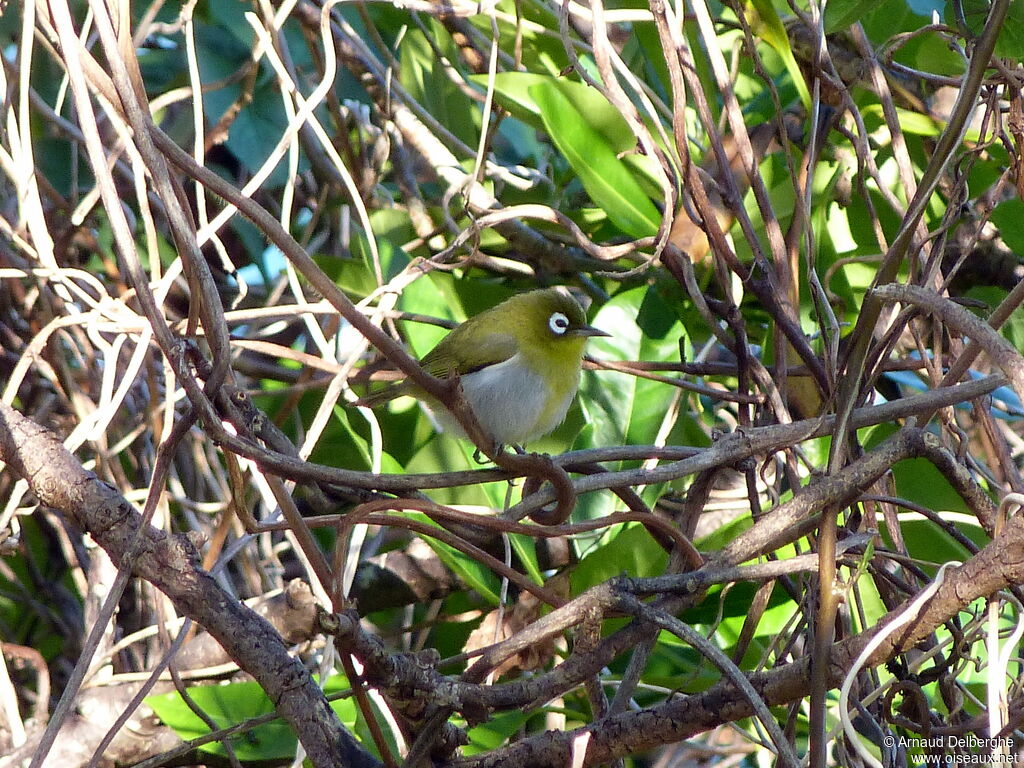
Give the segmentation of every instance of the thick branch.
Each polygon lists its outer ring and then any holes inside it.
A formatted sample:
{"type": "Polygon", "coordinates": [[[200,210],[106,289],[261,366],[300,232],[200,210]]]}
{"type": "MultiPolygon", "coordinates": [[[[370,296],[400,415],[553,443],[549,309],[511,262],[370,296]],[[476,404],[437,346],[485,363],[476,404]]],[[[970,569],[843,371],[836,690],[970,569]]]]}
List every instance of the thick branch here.
{"type": "Polygon", "coordinates": [[[29,483],[41,503],[63,512],[76,527],[89,532],[118,567],[129,566],[133,574],[153,584],[171,599],[178,611],[201,624],[223,647],[230,657],[261,684],[282,717],[291,725],[314,765],[374,768],[380,764],[341,725],[319,687],[299,661],[290,656],[283,640],[267,621],[224,591],[208,573],[200,568],[196,546],[189,536],[171,535],[150,526],[143,526],[140,514],[116,490],[86,470],[52,433],[0,402],[0,458],[29,483]]]}

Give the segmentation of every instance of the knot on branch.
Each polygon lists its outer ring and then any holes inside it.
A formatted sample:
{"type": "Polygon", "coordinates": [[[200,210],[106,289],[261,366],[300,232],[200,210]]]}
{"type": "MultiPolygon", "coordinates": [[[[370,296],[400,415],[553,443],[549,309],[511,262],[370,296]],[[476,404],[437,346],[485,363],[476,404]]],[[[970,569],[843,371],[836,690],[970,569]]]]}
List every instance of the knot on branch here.
{"type": "Polygon", "coordinates": [[[337,613],[330,613],[318,605],[316,621],[316,626],[321,633],[332,635],[338,642],[353,634],[358,629],[358,616],[354,612],[348,611],[337,613]]]}

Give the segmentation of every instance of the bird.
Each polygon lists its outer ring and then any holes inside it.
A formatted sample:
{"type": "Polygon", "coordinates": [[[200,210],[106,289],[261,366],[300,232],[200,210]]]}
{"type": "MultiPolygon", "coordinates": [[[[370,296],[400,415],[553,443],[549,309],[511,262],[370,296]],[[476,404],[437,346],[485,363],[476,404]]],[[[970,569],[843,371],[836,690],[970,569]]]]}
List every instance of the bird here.
{"type": "MultiPolygon", "coordinates": [[[[458,378],[466,401],[483,431],[499,446],[522,446],[549,433],[562,423],[579,387],[583,355],[588,338],[611,335],[588,324],[582,306],[563,288],[546,288],[517,294],[461,323],[419,361],[426,372],[438,378],[458,378]]],[[[372,408],[406,394],[437,406],[416,384],[408,380],[392,384],[355,402],[372,408]]],[[[464,438],[465,433],[443,406],[435,409],[443,427],[464,438]]]]}

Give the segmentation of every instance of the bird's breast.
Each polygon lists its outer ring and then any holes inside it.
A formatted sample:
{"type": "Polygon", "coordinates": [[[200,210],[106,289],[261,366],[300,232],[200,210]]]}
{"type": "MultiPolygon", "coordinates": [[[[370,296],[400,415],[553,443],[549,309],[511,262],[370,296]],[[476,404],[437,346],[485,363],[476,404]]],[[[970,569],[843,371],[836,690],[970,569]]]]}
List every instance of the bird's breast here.
{"type": "Polygon", "coordinates": [[[551,431],[564,420],[578,385],[579,369],[571,371],[543,371],[520,353],[507,360],[462,377],[461,382],[465,397],[482,427],[501,444],[523,444],[551,431]]]}

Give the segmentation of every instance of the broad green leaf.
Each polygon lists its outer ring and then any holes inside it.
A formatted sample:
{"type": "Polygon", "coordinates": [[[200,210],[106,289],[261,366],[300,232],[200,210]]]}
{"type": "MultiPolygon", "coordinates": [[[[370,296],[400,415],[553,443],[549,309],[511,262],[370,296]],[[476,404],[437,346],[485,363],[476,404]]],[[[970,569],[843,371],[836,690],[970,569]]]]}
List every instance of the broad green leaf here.
{"type": "Polygon", "coordinates": [[[525,569],[528,576],[537,584],[543,585],[545,581],[543,574],[540,569],[536,549],[536,541],[533,537],[522,534],[509,534],[510,542],[513,550],[525,569]]]}
{"type": "MultiPolygon", "coordinates": [[[[374,734],[366,723],[365,717],[352,696],[334,699],[330,705],[344,726],[354,733],[363,745],[379,757],[379,752],[376,746],[374,734]]],[[[351,690],[351,686],[347,678],[341,674],[332,674],[323,685],[324,692],[328,697],[351,690]]],[[[371,710],[371,714],[379,723],[384,719],[376,697],[367,697],[366,701],[371,710]]],[[[398,753],[398,747],[394,733],[389,729],[381,729],[386,740],[394,755],[398,753]]]]}
{"type": "Polygon", "coordinates": [[[527,720],[527,714],[519,711],[497,713],[485,722],[468,730],[469,743],[461,751],[468,756],[495,749],[507,743],[523,728],[527,720]]]}
{"type": "MultiPolygon", "coordinates": [[[[190,697],[220,729],[275,711],[273,705],[257,682],[241,682],[224,685],[194,686],[189,688],[190,697]]],[[[243,761],[259,761],[286,760],[294,756],[298,740],[288,725],[279,719],[230,737],[229,742],[238,758],[243,761]]],[[[177,692],[147,697],[146,702],[156,713],[160,719],[184,740],[189,740],[210,734],[210,728],[182,699],[177,692]]],[[[200,751],[226,757],[226,751],[220,742],[212,742],[199,747],[200,751]]]]}
{"type": "Polygon", "coordinates": [[[870,40],[882,40],[900,32],[919,29],[925,23],[925,19],[913,11],[906,0],[877,0],[860,20],[870,40]]]}
{"type": "MultiPolygon", "coordinates": [[[[596,327],[612,329],[610,337],[594,339],[591,349],[595,356],[613,360],[641,360],[655,362],[679,360],[678,342],[682,332],[676,313],[665,301],[656,289],[645,286],[621,293],[603,306],[594,319],[596,327]]],[[[595,435],[595,445],[605,445],[623,441],[633,444],[651,443],[655,440],[666,411],[676,391],[671,385],[625,374],[604,371],[587,378],[587,401],[596,406],[600,414],[594,413],[598,430],[595,435]]]]}
{"type": "MultiPolygon", "coordinates": [[[[806,82],[792,51],[789,37],[783,24],[770,0],[751,0],[751,4],[754,14],[749,14],[752,27],[756,33],[778,53],[799,94],[805,109],[811,110],[811,98],[806,82]]],[[[832,4],[827,7],[831,10],[832,4]]]]}
{"type": "MultiPolygon", "coordinates": [[[[558,20],[553,8],[541,3],[524,3],[514,8],[515,19],[510,17],[498,20],[500,50],[507,52],[521,49],[523,62],[528,62],[529,71],[555,76],[564,70],[568,61],[563,42],[557,34],[553,35],[549,33],[558,28],[558,20]]],[[[491,14],[480,13],[467,19],[488,39],[492,37],[491,14]]]]}
{"type": "MultiPolygon", "coordinates": [[[[637,377],[616,371],[585,372],[582,388],[589,421],[593,427],[592,438],[583,447],[616,445],[624,442],[630,429],[636,397],[637,377]]],[[[588,349],[595,357],[613,360],[639,360],[643,338],[636,319],[646,288],[639,288],[618,295],[601,307],[593,321],[596,327],[609,329],[610,337],[593,339],[588,349]]]]}
{"type": "MultiPolygon", "coordinates": [[[[473,589],[490,604],[497,605],[499,602],[500,579],[488,568],[470,556],[431,536],[423,536],[424,540],[432,548],[444,565],[454,572],[466,585],[473,589]]],[[[424,514],[416,512],[403,512],[404,516],[427,524],[433,527],[440,527],[424,514]]]]}
{"type": "MultiPolygon", "coordinates": [[[[339,717],[344,725],[351,726],[356,720],[357,705],[352,697],[336,699],[329,704],[339,717]]],[[[345,676],[340,674],[333,674],[328,677],[323,686],[324,693],[329,696],[346,690],[351,687],[349,682],[345,676]]]]}
{"type": "MultiPolygon", "coordinates": [[[[333,410],[333,418],[317,445],[316,449],[310,457],[311,461],[349,469],[369,470],[373,464],[368,443],[352,426],[351,415],[357,412],[336,405],[333,410]]],[[[388,473],[403,472],[403,466],[385,451],[381,457],[381,472],[388,473]]],[[[357,421],[361,421],[363,416],[357,416],[357,421]]]]}
{"type": "MultiPolygon", "coordinates": [[[[791,216],[795,206],[795,195],[792,178],[786,164],[778,154],[771,154],[759,164],[759,171],[766,186],[775,216],[784,221],[791,216]]],[[[763,231],[765,226],[762,217],[762,213],[752,192],[748,192],[744,198],[744,206],[758,231],[763,231]]],[[[745,252],[749,246],[744,239],[738,245],[739,249],[745,252]]]]}
{"type": "Polygon", "coordinates": [[[892,469],[899,495],[915,503],[933,510],[947,510],[969,512],[966,504],[942,473],[927,459],[908,459],[897,463],[892,469]]]}
{"type": "MultiPolygon", "coordinates": [[[[578,437],[574,447],[583,448],[625,444],[637,445],[652,444],[678,433],[681,422],[691,418],[687,408],[681,407],[673,425],[665,423],[679,392],[670,385],[615,371],[588,372],[584,375],[581,387],[581,405],[586,415],[587,427],[578,437]]],[[[594,339],[590,348],[595,357],[613,360],[669,361],[679,359],[678,342],[681,332],[676,313],[653,287],[640,287],[620,294],[602,306],[594,320],[596,327],[612,329],[612,337],[594,339]]],[[[593,518],[609,513],[619,502],[608,494],[592,495],[582,498],[577,513],[582,518],[593,518]]],[[[665,485],[659,484],[642,488],[641,495],[646,503],[653,504],[664,491],[665,485]]]]}
{"type": "Polygon", "coordinates": [[[635,178],[640,184],[649,198],[654,199],[660,199],[663,195],[663,190],[658,180],[660,173],[660,166],[658,161],[653,157],[635,152],[628,152],[621,157],[622,161],[633,173],[635,178]]]}
{"type": "MultiPolygon", "coordinates": [[[[910,555],[924,562],[940,564],[952,560],[964,561],[969,558],[970,554],[965,547],[954,539],[932,520],[918,519],[900,519],[900,529],[910,555]]],[[[979,525],[968,525],[958,516],[956,526],[965,534],[976,543],[983,546],[987,541],[987,537],[979,525]]],[[[890,533],[883,520],[879,518],[880,527],[887,537],[887,541],[891,543],[890,533]]]]}
{"type": "Polygon", "coordinates": [[[684,644],[672,633],[661,631],[658,636],[658,641],[655,645],[643,677],[643,683],[659,686],[686,694],[693,694],[705,691],[721,678],[720,673],[692,648],[684,644]]]}
{"type": "MultiPolygon", "coordinates": [[[[721,618],[744,617],[749,611],[751,603],[759,585],[749,582],[740,582],[730,585],[713,587],[701,603],[686,611],[681,618],[688,623],[694,625],[712,625],[721,618]]],[[[789,603],[789,597],[785,590],[777,586],[773,591],[768,603],[769,608],[789,603]]]]}
{"type": "MultiPolygon", "coordinates": [[[[994,54],[1000,57],[1018,59],[1024,57],[1024,2],[1020,0],[1011,0],[1005,19],[998,36],[994,54]]],[[[970,32],[978,36],[983,31],[992,5],[988,0],[963,0],[962,7],[964,19],[970,32]]],[[[957,22],[953,3],[947,3],[946,8],[947,21],[954,24],[957,22]]]]}
{"type": "MultiPolygon", "coordinates": [[[[255,89],[251,103],[237,115],[225,144],[250,172],[255,172],[262,167],[274,148],[273,144],[266,141],[265,137],[281,135],[287,124],[287,119],[280,100],[280,93],[275,83],[255,89]]],[[[264,183],[271,187],[283,185],[287,181],[289,160],[286,153],[264,183]]],[[[309,166],[305,156],[300,153],[297,173],[304,173],[309,166]]]]}
{"type": "MultiPolygon", "coordinates": [[[[539,130],[543,128],[543,123],[538,106],[529,92],[529,88],[534,85],[551,81],[551,76],[527,72],[497,72],[493,79],[495,101],[517,119],[539,130]]],[[[469,80],[486,89],[491,79],[489,75],[483,74],[469,75],[469,80]]]]}
{"type": "Polygon", "coordinates": [[[454,280],[452,287],[465,317],[472,317],[501,303],[515,293],[533,290],[537,286],[532,283],[516,286],[495,281],[486,281],[474,279],[454,280]]]}
{"type": "MultiPolygon", "coordinates": [[[[280,136],[288,124],[277,81],[265,76],[258,79],[251,93],[251,100],[234,118],[224,144],[249,173],[256,173],[270,155],[277,142],[267,138],[280,136]]],[[[236,24],[212,26],[200,24],[196,26],[196,42],[201,73],[205,83],[232,76],[251,56],[251,33],[249,25],[240,19],[241,4],[224,3],[220,6],[232,6],[232,18],[238,17],[236,24]]],[[[204,92],[203,103],[207,120],[212,124],[236,104],[242,92],[240,83],[231,83],[224,87],[204,92]]],[[[277,164],[265,183],[269,187],[282,185],[287,179],[288,160],[286,154],[277,164]]],[[[308,168],[308,161],[300,154],[300,172],[308,168]]]]}
{"type": "MultiPolygon", "coordinates": [[[[586,84],[560,78],[524,72],[504,72],[495,75],[495,99],[519,120],[541,132],[547,131],[540,107],[530,89],[534,86],[557,89],[571,101],[579,113],[586,116],[588,124],[607,141],[608,145],[631,171],[634,177],[644,188],[648,196],[658,200],[663,193],[658,181],[661,172],[656,159],[636,152],[637,138],[619,111],[613,107],[601,93],[586,84]]],[[[489,80],[484,74],[470,77],[484,88],[489,80]]]]}
{"type": "MultiPolygon", "coordinates": [[[[405,465],[405,470],[410,473],[433,473],[477,469],[482,467],[473,460],[474,447],[470,441],[447,433],[430,435],[405,465]]],[[[436,489],[429,491],[430,498],[441,504],[486,506],[495,509],[502,509],[508,486],[504,481],[436,489]]]]}
{"type": "MultiPolygon", "coordinates": [[[[372,255],[365,233],[360,229],[354,228],[351,235],[350,255],[340,256],[333,253],[313,253],[313,258],[321,269],[344,291],[358,300],[367,296],[379,286],[372,255]]],[[[415,234],[407,213],[394,209],[381,209],[370,214],[370,223],[374,233],[382,276],[385,281],[392,279],[409,264],[409,256],[399,246],[413,239],[415,234]]]]}
{"type": "MultiPolygon", "coordinates": [[[[602,371],[586,375],[584,382],[584,394],[591,423],[595,426],[591,445],[602,446],[624,443],[637,444],[653,443],[675,390],[669,385],[614,371],[602,371]]],[[[592,322],[596,327],[609,329],[611,336],[593,339],[589,348],[595,357],[613,360],[634,360],[657,361],[678,360],[678,340],[680,329],[674,314],[654,289],[645,286],[621,293],[602,306],[592,322]],[[650,335],[652,329],[660,338],[650,335]]]]}
{"type": "Polygon", "coordinates": [[[877,0],[830,0],[825,10],[825,31],[827,35],[845,29],[861,19],[867,12],[877,5],[877,0]]]}
{"type": "MultiPolygon", "coordinates": [[[[544,90],[557,89],[573,104],[577,112],[586,116],[590,127],[602,136],[615,153],[624,152],[634,148],[638,139],[619,112],[595,89],[585,84],[545,75],[522,72],[504,72],[495,74],[494,84],[496,100],[516,117],[540,130],[545,129],[541,106],[533,92],[534,87],[544,90]]],[[[485,87],[489,78],[485,75],[474,75],[469,79],[485,87]]]]}
{"type": "Polygon", "coordinates": [[[753,523],[751,514],[746,514],[730,521],[696,542],[697,548],[704,553],[723,548],[737,536],[752,527],[753,523]]]}
{"type": "Polygon", "coordinates": [[[571,574],[572,595],[577,595],[589,588],[616,576],[647,577],[663,574],[668,561],[668,556],[664,549],[656,542],[640,523],[630,523],[616,526],[583,558],[571,574]]]}
{"type": "MultiPolygon", "coordinates": [[[[452,275],[433,272],[416,280],[405,288],[399,301],[399,308],[407,312],[461,322],[467,318],[461,306],[454,288],[452,275]]],[[[446,328],[422,322],[405,322],[402,327],[415,356],[422,359],[448,332],[446,328]]]]}
{"type": "MultiPolygon", "coordinates": [[[[445,70],[445,65],[423,30],[411,26],[403,37],[399,52],[401,62],[400,79],[403,86],[432,116],[466,144],[474,147],[478,137],[480,121],[480,110],[472,100],[455,85],[445,70]]],[[[457,60],[459,55],[450,37],[437,20],[427,20],[428,28],[433,42],[449,60],[457,60]]]]}
{"type": "Polygon", "coordinates": [[[1006,17],[999,34],[994,52],[996,56],[1017,60],[1024,58],[1024,3],[1019,0],[1011,0],[1006,17]]]}
{"type": "Polygon", "coordinates": [[[528,91],[540,109],[546,131],[550,134],[559,150],[566,158],[592,199],[607,213],[610,220],[626,234],[635,238],[651,236],[657,231],[660,221],[659,213],[627,166],[617,156],[617,152],[601,132],[594,127],[589,116],[564,92],[559,83],[539,83],[529,87],[528,91]]]}
{"type": "MultiPolygon", "coordinates": [[[[930,137],[937,137],[944,129],[944,124],[927,115],[897,107],[900,128],[904,133],[930,137]]],[[[864,107],[862,111],[866,118],[874,118],[880,123],[885,123],[881,105],[877,104],[872,104],[864,107]]],[[[973,136],[977,136],[976,129],[973,136]]]]}
{"type": "MultiPolygon", "coordinates": [[[[1001,334],[1018,350],[1024,350],[1024,313],[1014,311],[1000,329],[1001,334]]],[[[994,307],[998,305],[1007,297],[1006,289],[989,286],[975,286],[968,290],[967,295],[971,298],[981,300],[989,307],[994,307]]],[[[1001,256],[1006,260],[1004,268],[1008,270],[1017,269],[1018,259],[1015,254],[1001,256]]]]}
{"type": "MultiPolygon", "coordinates": [[[[891,468],[897,491],[897,495],[919,505],[935,511],[947,511],[969,513],[969,508],[944,475],[926,458],[915,458],[902,460],[891,468]]],[[[864,446],[870,450],[878,445],[895,432],[897,428],[895,424],[888,423],[879,425],[870,431],[870,435],[864,446]]]]}
{"type": "Polygon", "coordinates": [[[661,46],[658,30],[654,22],[634,21],[632,25],[632,33],[623,47],[622,56],[632,72],[636,73],[667,103],[671,103],[672,96],[668,68],[661,46]]]}
{"type": "MultiPolygon", "coordinates": [[[[377,247],[381,270],[384,280],[391,280],[401,272],[409,263],[411,254],[407,253],[402,246],[416,238],[416,232],[408,212],[397,208],[383,208],[370,212],[369,219],[377,247]]],[[[365,233],[358,229],[353,229],[352,254],[361,257],[373,274],[372,255],[365,233]]],[[[415,253],[425,254],[427,250],[422,250],[415,253]]]]}
{"type": "Polygon", "coordinates": [[[919,36],[916,47],[913,51],[913,59],[912,64],[921,70],[934,74],[955,77],[963,75],[965,71],[965,62],[962,56],[949,46],[945,37],[937,33],[930,33],[919,36]]]}
{"type": "Polygon", "coordinates": [[[1024,203],[1018,198],[1014,197],[998,204],[993,210],[991,216],[992,222],[999,227],[999,234],[1008,247],[1016,253],[1024,253],[1024,203]]]}

